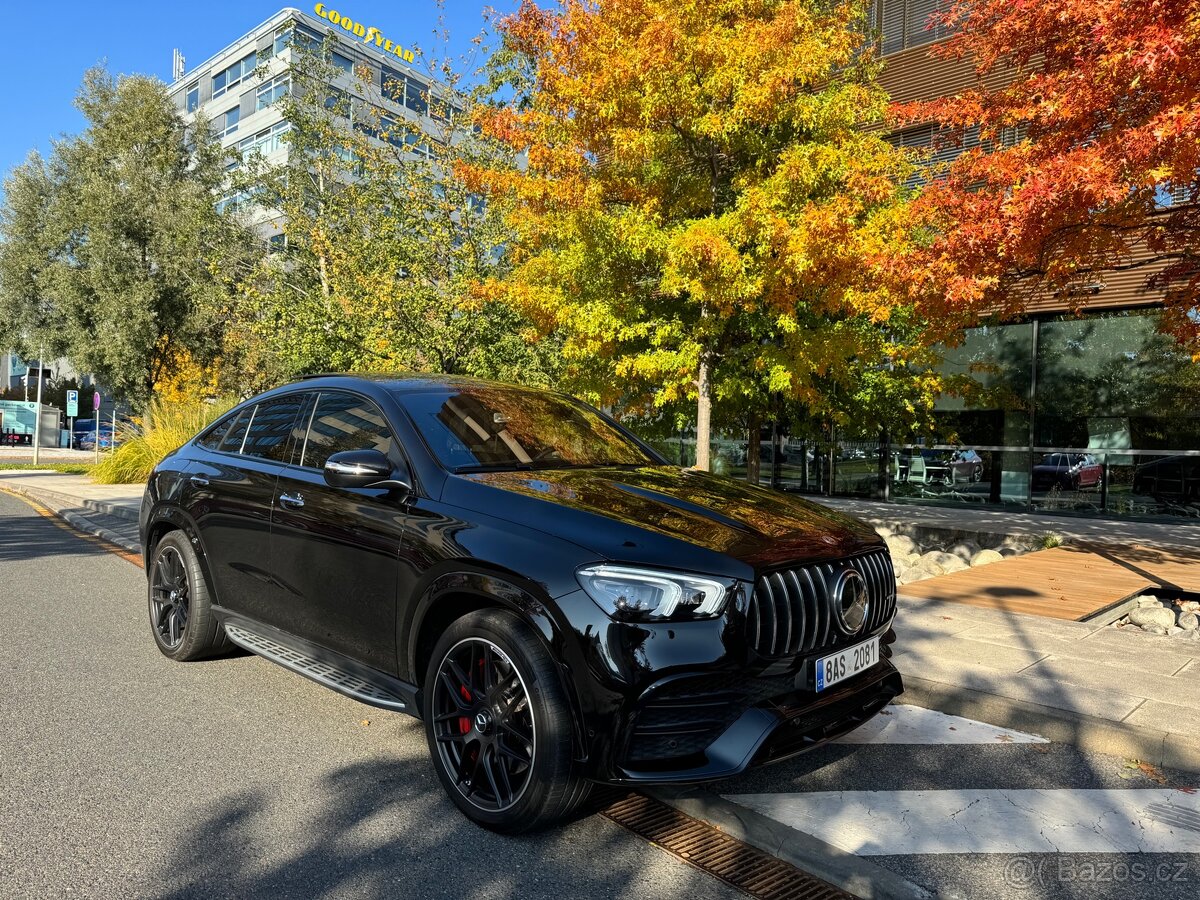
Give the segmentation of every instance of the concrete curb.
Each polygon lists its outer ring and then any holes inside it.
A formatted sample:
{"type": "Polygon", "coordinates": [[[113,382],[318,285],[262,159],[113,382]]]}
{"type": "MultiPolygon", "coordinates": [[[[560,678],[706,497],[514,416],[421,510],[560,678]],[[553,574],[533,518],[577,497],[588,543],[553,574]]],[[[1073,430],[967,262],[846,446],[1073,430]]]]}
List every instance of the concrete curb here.
{"type": "Polygon", "coordinates": [[[691,786],[673,787],[646,788],[646,793],[690,816],[705,821],[731,836],[814,875],[856,896],[868,900],[909,900],[934,897],[930,892],[891,871],[730,801],[702,787],[691,786]]]}
{"type": "Polygon", "coordinates": [[[139,517],[138,512],[122,505],[113,504],[105,501],[82,498],[39,487],[33,488],[24,486],[4,485],[11,490],[21,493],[45,503],[55,503],[61,506],[82,507],[104,514],[136,523],[139,517]]]}
{"type": "Polygon", "coordinates": [[[1070,744],[1084,750],[1136,759],[1159,767],[1194,773],[1200,772],[1200,745],[1187,736],[1148,727],[1112,721],[1056,708],[1013,699],[977,690],[905,675],[904,702],[1016,730],[1035,733],[1056,742],[1070,744]]]}
{"type": "Polygon", "coordinates": [[[140,542],[130,540],[91,520],[73,509],[63,508],[69,506],[85,508],[128,521],[137,521],[137,517],[130,515],[128,510],[98,501],[89,501],[49,491],[2,484],[0,490],[9,493],[32,500],[41,505],[75,529],[102,539],[132,553],[140,555],[142,551],[140,542]]]}

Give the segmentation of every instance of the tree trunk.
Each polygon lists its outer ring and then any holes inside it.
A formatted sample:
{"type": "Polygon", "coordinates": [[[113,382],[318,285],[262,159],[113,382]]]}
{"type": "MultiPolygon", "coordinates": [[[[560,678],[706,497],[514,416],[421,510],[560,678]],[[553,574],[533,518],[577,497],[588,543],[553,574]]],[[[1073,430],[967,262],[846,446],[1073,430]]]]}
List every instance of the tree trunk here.
{"type": "Polygon", "coordinates": [[[702,351],[699,362],[696,435],[696,457],[695,468],[706,471],[711,471],[711,409],[712,403],[710,378],[711,354],[702,351]]]}
{"type": "Polygon", "coordinates": [[[747,428],[747,447],[746,480],[749,484],[758,485],[760,478],[760,464],[761,454],[760,433],[761,427],[759,414],[751,411],[747,428]]]}

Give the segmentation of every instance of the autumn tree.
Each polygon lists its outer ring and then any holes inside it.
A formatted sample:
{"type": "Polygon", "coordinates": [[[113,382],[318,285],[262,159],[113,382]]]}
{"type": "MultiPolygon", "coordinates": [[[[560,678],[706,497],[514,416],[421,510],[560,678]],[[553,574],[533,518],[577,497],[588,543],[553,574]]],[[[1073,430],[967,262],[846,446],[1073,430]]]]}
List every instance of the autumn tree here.
{"type": "Polygon", "coordinates": [[[975,309],[1019,314],[1035,296],[1060,295],[1078,309],[1107,274],[1119,270],[1145,271],[1147,286],[1166,295],[1163,326],[1200,353],[1200,182],[1200,13],[1194,0],[1034,0],[1022,4],[1000,0],[957,0],[932,19],[954,33],[931,53],[973,62],[980,86],[940,100],[904,105],[895,111],[900,122],[940,122],[946,142],[978,128],[980,148],[966,152],[928,186],[917,207],[934,238],[926,251],[909,258],[912,274],[922,281],[927,301],[949,311],[975,309]]]}
{"type": "Polygon", "coordinates": [[[244,214],[282,237],[286,250],[266,257],[243,285],[239,314],[246,340],[239,350],[267,380],[277,381],[312,371],[380,371],[406,369],[546,384],[554,370],[554,349],[527,341],[530,326],[514,309],[479,296],[474,286],[504,270],[501,248],[507,238],[498,209],[471,192],[455,174],[458,163],[484,161],[503,149],[469,127],[470,94],[457,89],[453,67],[442,65],[434,91],[404,72],[386,70],[382,83],[365,69],[344,80],[330,62],[326,46],[293,47],[289,91],[278,100],[287,123],[287,163],[273,166],[249,153],[236,180],[245,199],[244,214]]]}
{"type": "Polygon", "coordinates": [[[906,361],[929,343],[929,323],[909,305],[887,262],[909,242],[904,188],[909,162],[884,139],[881,126],[887,105],[866,40],[865,8],[861,3],[808,0],[564,0],[550,10],[528,2],[501,24],[506,50],[496,58],[511,94],[481,119],[485,132],[504,140],[523,161],[517,168],[473,173],[492,195],[512,201],[513,275],[490,288],[549,332],[561,332],[571,369],[596,399],[666,409],[691,401],[697,428],[697,467],[708,468],[712,415],[745,421],[756,445],[758,417],[776,397],[832,421],[862,421],[873,412],[900,418],[929,411],[930,382],[911,377],[906,361]]]}
{"type": "Polygon", "coordinates": [[[82,134],[58,139],[48,160],[34,153],[7,178],[0,218],[0,345],[16,348],[25,355],[65,355],[79,371],[95,373],[103,385],[138,405],[147,402],[157,382],[171,374],[172,362],[184,355],[203,361],[220,351],[222,313],[231,287],[227,274],[244,262],[249,236],[214,210],[214,195],[224,176],[221,153],[202,127],[188,132],[162,81],[142,75],[114,77],[99,67],[87,72],[75,103],[89,123],[82,134]]]}

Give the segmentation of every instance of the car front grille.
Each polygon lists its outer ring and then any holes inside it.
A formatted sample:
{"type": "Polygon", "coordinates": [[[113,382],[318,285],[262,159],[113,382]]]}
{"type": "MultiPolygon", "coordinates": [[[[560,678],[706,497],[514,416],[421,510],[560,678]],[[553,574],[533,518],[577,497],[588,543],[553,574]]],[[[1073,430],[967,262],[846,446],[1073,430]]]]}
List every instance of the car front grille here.
{"type": "Polygon", "coordinates": [[[776,659],[836,646],[870,634],[883,625],[894,613],[896,600],[895,583],[891,559],[885,549],[840,560],[781,569],[766,574],[758,579],[747,611],[746,622],[748,642],[761,657],[776,659]],[[869,601],[867,616],[861,628],[852,634],[844,629],[833,593],[836,578],[847,568],[855,569],[867,583],[869,601]]]}

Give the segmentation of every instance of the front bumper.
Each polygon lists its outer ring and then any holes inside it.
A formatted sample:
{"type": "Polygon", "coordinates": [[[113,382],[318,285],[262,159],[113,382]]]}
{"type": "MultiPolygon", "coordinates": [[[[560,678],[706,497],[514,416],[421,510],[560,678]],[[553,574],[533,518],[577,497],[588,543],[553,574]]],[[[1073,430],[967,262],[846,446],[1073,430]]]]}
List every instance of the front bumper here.
{"type": "Polygon", "coordinates": [[[884,658],[869,670],[844,683],[819,694],[804,690],[764,697],[749,707],[743,706],[755,693],[771,690],[771,679],[745,679],[742,691],[697,695],[689,717],[683,694],[674,696],[684,703],[674,704],[653,693],[632,718],[628,741],[604,780],[614,783],[635,784],[695,782],[735,776],[753,765],[779,761],[834,740],[864,724],[904,691],[901,676],[889,659],[884,658]],[[663,712],[673,707],[680,713],[675,723],[665,722],[663,712]],[[724,728],[713,738],[715,723],[724,728]],[[731,720],[726,724],[718,717],[723,714],[731,720]]]}

